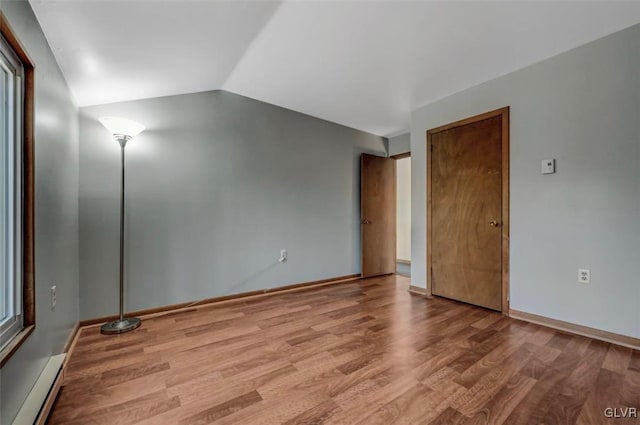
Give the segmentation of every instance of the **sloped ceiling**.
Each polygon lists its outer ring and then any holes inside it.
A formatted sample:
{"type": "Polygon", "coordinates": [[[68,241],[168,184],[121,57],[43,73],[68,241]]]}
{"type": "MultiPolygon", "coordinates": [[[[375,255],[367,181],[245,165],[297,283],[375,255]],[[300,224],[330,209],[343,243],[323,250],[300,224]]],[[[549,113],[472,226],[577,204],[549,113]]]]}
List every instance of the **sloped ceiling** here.
{"type": "Polygon", "coordinates": [[[222,89],[380,135],[393,135],[409,128],[410,111],[448,95],[523,67],[640,22],[640,2],[569,2],[507,1],[503,2],[357,1],[200,1],[30,0],[31,4],[61,67],[76,101],[80,106],[217,89],[222,89]]]}

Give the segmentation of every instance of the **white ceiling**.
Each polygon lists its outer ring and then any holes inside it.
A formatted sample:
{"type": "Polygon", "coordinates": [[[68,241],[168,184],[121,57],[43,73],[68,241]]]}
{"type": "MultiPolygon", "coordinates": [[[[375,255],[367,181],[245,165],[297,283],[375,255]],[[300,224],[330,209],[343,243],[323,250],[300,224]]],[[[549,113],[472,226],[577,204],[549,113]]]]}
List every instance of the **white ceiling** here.
{"type": "Polygon", "coordinates": [[[543,2],[513,1],[509,2],[349,1],[199,1],[29,0],[33,8],[79,106],[217,89],[226,90],[380,135],[393,135],[408,129],[411,111],[448,95],[515,70],[640,22],[640,2],[543,2]]]}

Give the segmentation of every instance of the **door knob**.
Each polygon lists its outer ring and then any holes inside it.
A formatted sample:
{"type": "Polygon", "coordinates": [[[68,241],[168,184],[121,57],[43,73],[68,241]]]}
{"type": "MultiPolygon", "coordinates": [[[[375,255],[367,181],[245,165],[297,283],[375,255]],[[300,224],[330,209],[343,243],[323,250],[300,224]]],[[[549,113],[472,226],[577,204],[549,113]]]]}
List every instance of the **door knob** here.
{"type": "Polygon", "coordinates": [[[491,220],[489,223],[490,226],[493,227],[498,227],[498,222],[495,220],[491,220]]]}

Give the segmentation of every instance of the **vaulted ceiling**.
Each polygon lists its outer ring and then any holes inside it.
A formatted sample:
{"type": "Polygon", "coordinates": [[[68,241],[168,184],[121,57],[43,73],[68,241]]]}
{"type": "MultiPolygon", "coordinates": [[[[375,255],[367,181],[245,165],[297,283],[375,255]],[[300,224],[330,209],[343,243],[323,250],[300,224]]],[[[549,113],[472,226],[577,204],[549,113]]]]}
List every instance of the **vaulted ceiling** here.
{"type": "Polygon", "coordinates": [[[199,1],[29,0],[32,6],[79,106],[218,89],[222,89],[380,135],[393,135],[409,128],[410,111],[448,95],[502,75],[640,22],[640,2],[569,2],[509,1],[500,2],[366,1],[199,1]]]}

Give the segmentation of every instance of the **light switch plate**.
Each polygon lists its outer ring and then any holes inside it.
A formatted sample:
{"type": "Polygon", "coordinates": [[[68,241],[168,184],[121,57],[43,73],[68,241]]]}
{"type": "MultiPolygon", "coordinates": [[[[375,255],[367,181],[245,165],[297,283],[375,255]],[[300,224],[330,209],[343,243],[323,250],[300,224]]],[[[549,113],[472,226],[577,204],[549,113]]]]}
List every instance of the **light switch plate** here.
{"type": "Polygon", "coordinates": [[[555,159],[546,159],[541,161],[541,173],[544,174],[551,174],[555,173],[555,159]]]}
{"type": "Polygon", "coordinates": [[[555,159],[546,159],[541,161],[541,173],[544,174],[551,174],[555,173],[555,159]]]}

